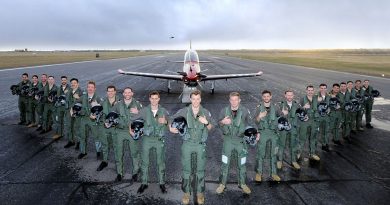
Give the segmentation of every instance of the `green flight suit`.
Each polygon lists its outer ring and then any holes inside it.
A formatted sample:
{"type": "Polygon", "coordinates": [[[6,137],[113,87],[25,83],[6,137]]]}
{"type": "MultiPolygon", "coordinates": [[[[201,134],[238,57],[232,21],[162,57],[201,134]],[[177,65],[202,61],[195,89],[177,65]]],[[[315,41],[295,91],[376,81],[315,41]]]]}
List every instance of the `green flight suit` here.
{"type": "MultiPolygon", "coordinates": [[[[355,112],[351,111],[345,111],[345,115],[344,126],[345,131],[343,137],[346,138],[350,136],[351,131],[353,128],[353,120],[356,116],[355,112]]],[[[345,102],[344,104],[348,102],[352,102],[350,101],[355,98],[355,94],[356,94],[354,89],[353,89],[350,91],[347,89],[345,96],[345,102]]]]}
{"type": "Polygon", "coordinates": [[[192,191],[190,176],[193,168],[192,165],[192,154],[196,154],[196,170],[194,170],[196,179],[197,189],[196,187],[197,193],[204,193],[205,189],[205,177],[206,155],[206,141],[208,137],[208,129],[206,125],[202,123],[198,120],[198,116],[205,116],[210,125],[215,125],[214,121],[211,117],[211,113],[206,109],[200,106],[197,116],[194,116],[191,104],[190,106],[180,109],[173,117],[172,115],[172,120],[177,117],[181,116],[185,118],[187,122],[187,133],[183,138],[183,142],[181,148],[182,180],[182,190],[184,193],[188,193],[192,191]]]}
{"type": "Polygon", "coordinates": [[[134,140],[130,135],[129,131],[129,127],[135,114],[129,112],[131,108],[136,108],[140,111],[142,107],[141,103],[133,98],[130,104],[128,105],[125,104],[125,100],[122,100],[114,106],[114,111],[119,114],[119,124],[116,126],[114,139],[113,141],[115,156],[116,165],[117,173],[123,176],[124,172],[123,171],[123,162],[124,150],[125,146],[130,146],[130,151],[132,162],[132,175],[139,173],[140,169],[140,140],[134,140]]]}
{"type": "Polygon", "coordinates": [[[99,135],[103,134],[103,129],[101,121],[103,119],[99,119],[99,121],[96,121],[96,119],[90,119],[92,105],[95,104],[100,104],[102,100],[95,92],[92,96],[88,96],[88,92],[81,97],[82,107],[80,121],[80,151],[82,154],[86,154],[88,141],[87,135],[88,136],[92,135],[94,137],[96,152],[100,152],[101,146],[99,139],[102,137],[99,135]]]}
{"type": "MultiPolygon", "coordinates": [[[[113,142],[115,133],[115,127],[105,128],[103,123],[102,125],[104,128],[102,129],[103,131],[104,132],[100,135],[98,136],[102,137],[98,140],[100,141],[102,145],[101,150],[102,148],[103,160],[103,161],[108,162],[109,149],[113,146],[113,142]]],[[[115,99],[113,103],[111,104],[108,98],[104,98],[101,104],[103,107],[103,114],[101,118],[104,122],[106,116],[112,111],[114,110],[114,107],[120,100],[118,96],[115,96],[115,99]]]]}
{"type": "Polygon", "coordinates": [[[296,101],[292,101],[291,104],[291,108],[290,106],[286,100],[285,100],[279,103],[279,115],[282,116],[286,117],[287,119],[291,126],[291,130],[289,131],[284,130],[280,131],[278,131],[279,135],[279,139],[278,144],[279,147],[278,152],[278,161],[283,161],[284,155],[285,150],[287,141],[291,142],[290,143],[289,151],[290,157],[290,163],[296,162],[297,161],[296,156],[297,158],[298,143],[297,122],[296,111],[299,106],[299,105],[296,101]],[[287,117],[282,112],[283,109],[288,111],[287,117]]]}
{"type": "Polygon", "coordinates": [[[228,125],[219,124],[222,130],[223,136],[222,161],[221,172],[220,178],[221,184],[226,185],[228,177],[230,164],[232,160],[237,160],[238,176],[238,185],[246,185],[246,164],[248,153],[248,147],[247,143],[243,140],[244,134],[246,127],[253,124],[250,114],[249,110],[243,106],[240,105],[236,112],[232,111],[230,106],[223,108],[220,113],[218,121],[220,121],[227,117],[231,118],[232,123],[228,125]],[[236,158],[232,159],[234,151],[238,152],[236,158]]]}
{"type": "MultiPolygon", "coordinates": [[[[59,134],[60,136],[64,136],[65,122],[65,118],[67,110],[68,112],[70,111],[66,109],[66,105],[61,105],[57,103],[56,106],[57,117],[56,118],[56,124],[57,124],[55,132],[59,134]]],[[[72,89],[70,87],[67,83],[64,88],[61,84],[58,88],[57,93],[57,97],[63,96],[64,94],[66,98],[67,93],[72,89]]]]}
{"type": "Polygon", "coordinates": [[[257,118],[256,121],[258,130],[260,133],[260,139],[257,145],[257,151],[256,155],[257,161],[256,171],[259,175],[263,173],[263,167],[267,153],[269,153],[270,157],[270,172],[272,175],[277,174],[276,165],[277,160],[276,160],[278,152],[278,145],[279,137],[277,131],[277,110],[276,106],[271,103],[270,107],[267,108],[263,103],[257,106],[255,114],[256,119],[260,112],[267,111],[267,115],[261,119],[257,123],[257,118]]]}
{"type": "Polygon", "coordinates": [[[373,98],[371,93],[373,89],[373,87],[369,85],[367,88],[363,86],[362,87],[363,92],[365,93],[362,95],[372,96],[366,100],[365,99],[364,106],[365,114],[366,124],[367,124],[371,123],[372,115],[371,117],[373,104],[374,102],[374,98],[373,98]]]}
{"type": "MultiPolygon", "coordinates": [[[[44,109],[42,119],[43,124],[42,125],[43,130],[47,130],[52,126],[53,122],[55,123],[56,121],[56,109],[54,105],[55,103],[55,99],[49,99],[49,93],[52,91],[58,92],[57,91],[58,88],[54,83],[51,89],[49,84],[48,83],[44,92],[43,100],[44,104],[44,109]]],[[[56,130],[57,124],[55,124],[54,125],[55,130],[56,130]]]]}
{"type": "MultiPolygon", "coordinates": [[[[38,102],[37,110],[39,118],[39,121],[38,123],[41,127],[43,124],[43,116],[45,101],[44,96],[42,95],[40,100],[38,102]]],[[[38,86],[39,90],[40,91],[46,92],[44,91],[47,89],[48,85],[47,81],[45,84],[41,83],[40,82],[38,86]]]]}
{"type": "MultiPolygon", "coordinates": [[[[33,124],[37,124],[39,119],[38,112],[39,101],[35,99],[35,93],[31,93],[31,97],[30,95],[28,99],[29,104],[29,108],[30,112],[28,118],[30,120],[27,120],[33,124]]],[[[32,82],[31,85],[30,89],[37,88],[39,91],[39,83],[40,85],[39,81],[38,83],[34,85],[32,82]]]]}
{"type": "Polygon", "coordinates": [[[317,122],[318,131],[317,136],[317,141],[320,141],[323,146],[327,145],[329,144],[330,126],[331,121],[329,120],[331,119],[330,114],[331,110],[329,107],[329,105],[330,95],[326,94],[325,96],[321,96],[321,93],[319,93],[313,97],[317,98],[317,100],[318,104],[322,102],[322,101],[326,102],[326,103],[328,107],[328,112],[323,116],[322,117],[319,113],[318,116],[316,123],[317,122]]]}
{"type": "Polygon", "coordinates": [[[333,140],[335,141],[339,141],[340,139],[340,130],[343,126],[344,120],[343,114],[344,96],[343,94],[339,93],[336,95],[335,95],[332,93],[329,94],[339,99],[340,103],[340,107],[336,109],[336,108],[331,107],[330,118],[330,131],[333,136],[333,140]]]}
{"type": "Polygon", "coordinates": [[[154,148],[156,152],[157,169],[158,179],[160,185],[165,184],[165,137],[167,129],[167,124],[162,124],[158,122],[158,118],[164,117],[167,121],[169,115],[166,109],[159,105],[156,114],[153,113],[150,104],[149,106],[142,108],[139,114],[136,118],[140,118],[144,120],[144,133],[142,137],[142,147],[141,160],[142,158],[141,169],[142,177],[141,184],[148,184],[148,174],[150,162],[149,163],[150,154],[154,148]]]}
{"type": "Polygon", "coordinates": [[[18,106],[20,114],[20,122],[28,124],[30,119],[28,119],[30,111],[29,106],[29,101],[28,90],[29,90],[31,86],[31,82],[28,80],[26,81],[21,81],[18,85],[21,92],[18,99],[18,106]],[[22,87],[26,86],[29,88],[24,90],[28,92],[22,92],[22,87]]]}
{"type": "Polygon", "coordinates": [[[305,147],[306,142],[309,141],[309,154],[312,155],[316,153],[317,143],[318,123],[317,123],[319,115],[317,111],[317,99],[314,95],[311,102],[306,95],[301,99],[301,105],[303,106],[307,103],[309,103],[311,108],[305,109],[307,113],[309,118],[308,121],[304,121],[298,120],[298,124],[299,146],[300,144],[298,153],[302,154],[303,151],[305,147]]]}
{"type": "Polygon", "coordinates": [[[64,121],[64,134],[66,138],[69,142],[75,142],[79,141],[80,129],[80,117],[71,116],[70,109],[77,103],[81,103],[81,98],[83,94],[83,91],[79,88],[75,89],[77,90],[70,89],[66,96],[65,116],[64,121]],[[78,94],[80,98],[78,99],[74,98],[75,94],[78,94]]]}
{"type": "Polygon", "coordinates": [[[364,99],[364,90],[362,88],[358,89],[357,90],[355,86],[354,91],[355,89],[355,94],[356,96],[360,96],[363,100],[363,102],[359,102],[361,109],[356,111],[356,115],[353,119],[354,128],[357,129],[361,128],[362,126],[362,116],[363,118],[365,104],[364,99]]]}

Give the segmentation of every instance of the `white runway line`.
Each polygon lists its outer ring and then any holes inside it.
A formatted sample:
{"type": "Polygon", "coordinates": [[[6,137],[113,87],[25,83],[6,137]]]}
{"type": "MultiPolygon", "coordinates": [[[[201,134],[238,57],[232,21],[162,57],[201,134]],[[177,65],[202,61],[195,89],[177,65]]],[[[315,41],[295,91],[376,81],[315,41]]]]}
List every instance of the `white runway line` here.
{"type": "Polygon", "coordinates": [[[384,97],[380,97],[378,98],[374,98],[374,105],[388,105],[390,104],[390,100],[388,99],[382,98],[384,97]]]}

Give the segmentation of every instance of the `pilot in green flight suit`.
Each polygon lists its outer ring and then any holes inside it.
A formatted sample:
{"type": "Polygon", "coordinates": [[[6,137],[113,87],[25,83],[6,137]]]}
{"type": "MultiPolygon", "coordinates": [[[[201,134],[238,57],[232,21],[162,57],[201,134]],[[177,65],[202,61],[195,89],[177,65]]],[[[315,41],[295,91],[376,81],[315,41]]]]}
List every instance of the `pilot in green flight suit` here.
{"type": "Polygon", "coordinates": [[[141,169],[142,176],[141,181],[141,185],[138,190],[138,193],[142,193],[148,186],[148,179],[149,167],[150,163],[149,156],[153,149],[155,149],[156,153],[157,168],[158,180],[160,187],[162,193],[166,193],[165,180],[165,138],[167,129],[168,119],[168,113],[166,109],[159,104],[160,98],[160,94],[156,91],[152,91],[149,96],[150,105],[141,109],[140,113],[133,119],[144,119],[144,128],[142,138],[142,149],[141,160],[142,158],[141,169]]]}
{"type": "Polygon", "coordinates": [[[330,107],[331,110],[330,115],[330,131],[333,136],[333,140],[334,144],[341,145],[340,138],[340,129],[342,128],[344,119],[343,114],[343,109],[342,109],[344,102],[344,95],[340,93],[340,86],[338,83],[334,83],[336,84],[333,84],[332,91],[328,94],[330,94],[331,98],[336,98],[339,100],[339,104],[334,106],[337,106],[335,107],[330,107]]]}
{"type": "Polygon", "coordinates": [[[245,194],[250,194],[251,192],[250,188],[246,184],[246,164],[248,153],[248,146],[243,137],[246,127],[252,125],[252,121],[249,110],[240,104],[240,94],[237,92],[232,92],[229,96],[230,105],[222,109],[219,116],[218,120],[223,133],[222,165],[221,168],[220,184],[216,191],[219,194],[223,193],[226,187],[228,177],[230,162],[236,159],[238,170],[238,184],[239,186],[245,194]],[[233,153],[235,150],[237,153],[237,157],[233,158],[233,153]]]}
{"type": "Polygon", "coordinates": [[[354,123],[356,130],[360,131],[364,131],[363,127],[362,126],[362,119],[364,111],[364,91],[361,86],[361,80],[357,80],[356,79],[354,88],[355,90],[356,96],[358,96],[362,99],[359,103],[361,106],[360,110],[357,110],[356,115],[356,116],[354,119],[355,122],[354,123]]]}
{"type": "Polygon", "coordinates": [[[372,109],[374,101],[374,99],[371,94],[373,89],[372,86],[369,85],[369,80],[364,80],[362,90],[364,91],[364,95],[369,96],[369,97],[364,103],[365,116],[366,120],[366,126],[367,128],[371,129],[374,127],[371,125],[371,121],[372,117],[371,118],[372,109]]]}
{"type": "MultiPolygon", "coordinates": [[[[37,117],[38,101],[35,97],[35,95],[36,93],[31,93],[31,96],[29,96],[29,111],[30,109],[29,118],[28,116],[30,124],[29,123],[28,127],[33,127],[37,126],[38,122],[37,121],[37,117]]],[[[37,75],[33,75],[30,89],[36,89],[36,92],[39,90],[39,86],[40,84],[38,80],[38,76],[37,75]]]]}
{"type": "Polygon", "coordinates": [[[325,102],[328,108],[326,112],[321,115],[319,113],[318,122],[317,120],[318,125],[317,125],[319,129],[317,135],[317,139],[321,142],[322,146],[322,150],[329,152],[329,144],[330,124],[330,115],[331,109],[329,108],[329,104],[330,96],[327,92],[327,85],[323,83],[319,85],[320,91],[313,97],[317,98],[317,101],[319,105],[321,102],[325,102]]]}
{"type": "MultiPolygon", "coordinates": [[[[356,118],[356,113],[351,111],[345,111],[345,132],[343,137],[347,142],[351,143],[351,132],[353,128],[353,120],[355,116],[356,118]]],[[[355,98],[356,94],[354,89],[353,88],[353,83],[352,81],[348,81],[347,83],[347,87],[345,95],[345,98],[344,103],[351,102],[351,100],[355,98]]]]}
{"type": "Polygon", "coordinates": [[[28,96],[28,91],[30,88],[31,83],[28,78],[28,74],[27,73],[23,73],[22,76],[22,80],[18,85],[21,92],[18,99],[18,106],[20,113],[20,122],[17,124],[22,125],[28,125],[29,123],[27,118],[29,115],[28,96]]]}
{"type": "MultiPolygon", "coordinates": [[[[200,91],[196,90],[190,94],[191,105],[178,111],[171,119],[181,116],[185,118],[187,123],[187,133],[184,137],[181,149],[182,153],[181,159],[182,167],[182,189],[184,193],[182,200],[182,204],[188,204],[189,202],[191,188],[190,185],[190,177],[192,168],[191,165],[191,157],[192,153],[196,153],[197,157],[196,163],[197,163],[196,177],[197,185],[197,200],[198,204],[204,204],[205,180],[206,152],[206,142],[208,135],[208,131],[214,126],[214,122],[209,111],[200,105],[201,99],[201,95],[200,91]]],[[[178,129],[170,127],[170,131],[173,133],[178,133],[178,129]]]]}
{"type": "Polygon", "coordinates": [[[42,119],[43,124],[42,125],[43,130],[39,133],[41,134],[45,133],[51,130],[52,125],[55,121],[56,113],[56,109],[54,105],[55,101],[55,96],[57,92],[58,87],[55,84],[55,80],[53,76],[49,76],[48,79],[48,85],[44,91],[43,102],[44,100],[44,109],[42,119]],[[56,92],[54,96],[48,95],[52,92],[56,92]]]}
{"type": "MultiPolygon", "coordinates": [[[[56,133],[53,137],[53,139],[58,139],[64,136],[64,127],[65,123],[64,122],[65,114],[66,110],[65,105],[63,105],[58,102],[56,104],[57,119],[56,120],[57,125],[56,129],[56,133]]],[[[67,77],[65,76],[61,76],[61,84],[58,88],[57,95],[57,97],[59,97],[63,95],[66,96],[68,92],[69,92],[71,88],[70,87],[67,83],[67,77]]]]}

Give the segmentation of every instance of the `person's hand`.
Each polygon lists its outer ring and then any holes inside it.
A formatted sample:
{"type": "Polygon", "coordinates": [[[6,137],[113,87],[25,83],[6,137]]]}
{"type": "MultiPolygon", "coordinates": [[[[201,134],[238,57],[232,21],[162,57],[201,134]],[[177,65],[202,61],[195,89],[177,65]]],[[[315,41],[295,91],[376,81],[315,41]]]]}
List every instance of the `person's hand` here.
{"type": "Polygon", "coordinates": [[[73,94],[73,96],[75,99],[79,99],[80,97],[78,93],[74,93],[76,94],[73,94]]]}
{"type": "Polygon", "coordinates": [[[170,132],[175,134],[179,133],[178,129],[176,128],[171,127],[169,128],[170,132]]]}
{"type": "Polygon", "coordinates": [[[133,129],[129,128],[129,132],[131,136],[134,136],[135,134],[133,129]]]}
{"type": "Polygon", "coordinates": [[[306,103],[303,107],[303,108],[308,109],[310,108],[310,104],[308,103],[306,103]]]}
{"type": "Polygon", "coordinates": [[[283,107],[282,112],[285,116],[288,115],[288,111],[289,110],[285,109],[285,107],[283,107]]]}
{"type": "Polygon", "coordinates": [[[110,124],[106,122],[105,121],[104,126],[107,128],[109,128],[110,124]]]}
{"type": "Polygon", "coordinates": [[[267,111],[263,111],[265,112],[260,112],[258,116],[260,119],[261,119],[267,115],[267,111]]]}
{"type": "Polygon", "coordinates": [[[130,111],[130,113],[134,114],[138,114],[139,112],[137,108],[131,108],[130,111]]]}
{"type": "Polygon", "coordinates": [[[209,123],[206,118],[205,116],[201,116],[197,119],[202,123],[205,124],[205,125],[209,123]]]}
{"type": "Polygon", "coordinates": [[[161,124],[167,124],[167,120],[166,120],[165,116],[158,118],[158,122],[161,124]]]}
{"type": "Polygon", "coordinates": [[[229,116],[227,116],[221,120],[221,123],[225,125],[230,125],[231,124],[231,120],[229,116]]]}
{"type": "Polygon", "coordinates": [[[256,136],[256,141],[259,141],[260,139],[260,133],[257,133],[256,136]]]}
{"type": "Polygon", "coordinates": [[[91,113],[90,118],[90,119],[95,120],[96,119],[96,115],[91,113]]]}

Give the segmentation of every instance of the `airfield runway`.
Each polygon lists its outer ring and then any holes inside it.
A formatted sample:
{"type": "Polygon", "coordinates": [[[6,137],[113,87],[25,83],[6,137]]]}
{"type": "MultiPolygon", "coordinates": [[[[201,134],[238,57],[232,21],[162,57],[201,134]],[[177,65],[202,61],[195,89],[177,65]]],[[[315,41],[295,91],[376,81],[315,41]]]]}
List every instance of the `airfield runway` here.
{"type": "MultiPolygon", "coordinates": [[[[145,72],[167,73],[181,71],[182,64],[169,62],[183,59],[182,54],[166,54],[113,60],[106,60],[7,70],[0,70],[0,186],[0,204],[180,204],[182,195],[181,189],[180,138],[171,134],[167,135],[166,164],[168,194],[161,194],[157,184],[153,182],[141,196],[136,193],[140,182],[132,182],[130,174],[131,162],[127,153],[125,167],[125,180],[120,183],[114,183],[116,175],[113,151],[110,155],[109,166],[101,172],[95,172],[99,163],[94,152],[91,139],[87,157],[77,161],[78,150],[64,150],[65,138],[55,142],[51,139],[52,133],[40,135],[33,128],[17,125],[18,120],[17,97],[12,95],[9,89],[10,85],[18,83],[22,73],[37,74],[47,73],[56,77],[59,83],[59,76],[77,77],[84,89],[88,80],[96,80],[99,96],[105,96],[105,86],[112,84],[121,89],[128,85],[134,89],[135,95],[144,105],[148,104],[148,93],[153,90],[161,91],[161,103],[172,113],[183,107],[178,98],[181,90],[181,83],[172,83],[173,89],[169,95],[166,91],[166,81],[137,77],[118,75],[117,69],[145,72]]],[[[203,70],[207,69],[204,74],[241,73],[263,71],[263,76],[258,77],[217,81],[214,95],[209,93],[209,84],[203,85],[203,105],[216,117],[223,106],[227,105],[229,91],[239,91],[242,95],[242,104],[253,111],[260,98],[260,92],[266,88],[273,92],[275,102],[281,100],[285,89],[290,88],[296,91],[296,96],[303,96],[306,85],[311,83],[317,86],[324,81],[330,87],[335,82],[359,79],[369,79],[374,88],[380,90],[383,97],[376,102],[373,113],[375,129],[363,131],[353,135],[353,143],[340,146],[331,146],[331,153],[320,152],[321,162],[315,165],[304,160],[301,172],[295,172],[286,162],[279,174],[283,181],[279,183],[272,183],[268,177],[262,184],[254,184],[255,148],[250,148],[248,164],[248,183],[253,193],[249,197],[243,196],[237,185],[237,175],[235,170],[231,168],[227,192],[220,196],[214,194],[219,182],[222,142],[221,131],[215,128],[211,133],[207,143],[206,204],[386,204],[390,198],[390,115],[390,79],[372,77],[287,65],[208,55],[200,53],[201,60],[209,60],[214,62],[201,65],[203,70]]],[[[150,171],[151,181],[156,182],[156,172],[154,168],[150,171]]]]}

